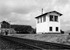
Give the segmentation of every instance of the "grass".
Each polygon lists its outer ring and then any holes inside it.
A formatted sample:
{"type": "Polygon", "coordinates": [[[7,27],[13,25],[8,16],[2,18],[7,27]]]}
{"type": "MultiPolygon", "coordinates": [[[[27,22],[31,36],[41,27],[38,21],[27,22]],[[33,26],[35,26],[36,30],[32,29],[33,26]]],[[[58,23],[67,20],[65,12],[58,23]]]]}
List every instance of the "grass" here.
{"type": "Polygon", "coordinates": [[[69,38],[70,40],[70,36],[69,35],[59,34],[15,34],[10,36],[13,36],[21,38],[24,38],[36,40],[44,41],[49,42],[62,43],[66,43],[70,42],[69,38]]]}

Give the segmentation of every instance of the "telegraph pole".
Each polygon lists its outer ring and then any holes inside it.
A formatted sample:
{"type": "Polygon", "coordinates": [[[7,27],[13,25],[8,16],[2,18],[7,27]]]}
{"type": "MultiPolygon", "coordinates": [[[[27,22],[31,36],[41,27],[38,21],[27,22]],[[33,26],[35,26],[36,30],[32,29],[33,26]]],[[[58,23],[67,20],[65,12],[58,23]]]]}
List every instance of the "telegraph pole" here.
{"type": "Polygon", "coordinates": [[[42,15],[43,13],[43,7],[42,9],[42,15]]]}

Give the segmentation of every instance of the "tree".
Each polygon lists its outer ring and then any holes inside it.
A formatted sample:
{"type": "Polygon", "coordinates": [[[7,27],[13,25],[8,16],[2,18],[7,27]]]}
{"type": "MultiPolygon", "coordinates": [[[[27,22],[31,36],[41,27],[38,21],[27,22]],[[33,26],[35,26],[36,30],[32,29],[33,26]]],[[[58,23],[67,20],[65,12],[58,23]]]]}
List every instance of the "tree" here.
{"type": "Polygon", "coordinates": [[[33,29],[33,34],[36,34],[36,29],[33,29]]]}
{"type": "Polygon", "coordinates": [[[59,31],[63,34],[64,34],[64,31],[62,30],[59,31]]]}

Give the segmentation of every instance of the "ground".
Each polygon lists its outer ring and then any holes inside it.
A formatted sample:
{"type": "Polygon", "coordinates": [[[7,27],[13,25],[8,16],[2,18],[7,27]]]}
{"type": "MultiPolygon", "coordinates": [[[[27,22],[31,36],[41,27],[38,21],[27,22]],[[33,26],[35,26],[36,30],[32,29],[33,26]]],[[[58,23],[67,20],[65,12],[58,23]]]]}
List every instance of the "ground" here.
{"type": "Polygon", "coordinates": [[[19,50],[17,49],[21,50],[20,49],[22,50],[26,48],[26,47],[14,42],[12,42],[0,37],[0,50],[19,50]]]}
{"type": "Polygon", "coordinates": [[[43,41],[47,42],[51,42],[64,44],[68,44],[69,46],[70,42],[70,35],[58,34],[22,34],[18,35],[20,34],[16,34],[14,35],[10,35],[12,36],[21,38],[25,38],[30,39],[43,41]]]}
{"type": "MultiPolygon", "coordinates": [[[[9,35],[9,36],[19,37],[19,38],[27,38],[27,39],[40,40],[40,41],[45,41],[45,42],[54,42],[55,43],[67,44],[70,45],[70,35],[63,35],[63,34],[14,34],[14,35],[9,35]]],[[[13,49],[17,49],[17,48],[23,48],[21,45],[12,42],[6,41],[7,40],[0,37],[0,49],[5,49],[6,50],[6,49],[10,49],[13,50],[13,49]]],[[[24,48],[26,48],[24,47],[24,48]]]]}

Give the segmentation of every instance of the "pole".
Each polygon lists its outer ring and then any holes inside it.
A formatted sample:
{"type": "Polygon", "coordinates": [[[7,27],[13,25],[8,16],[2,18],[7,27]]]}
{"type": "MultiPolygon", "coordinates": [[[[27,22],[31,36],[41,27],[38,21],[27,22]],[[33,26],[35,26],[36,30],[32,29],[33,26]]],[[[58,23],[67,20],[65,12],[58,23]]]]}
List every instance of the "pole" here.
{"type": "Polygon", "coordinates": [[[42,9],[42,15],[43,13],[43,7],[42,9]]]}

